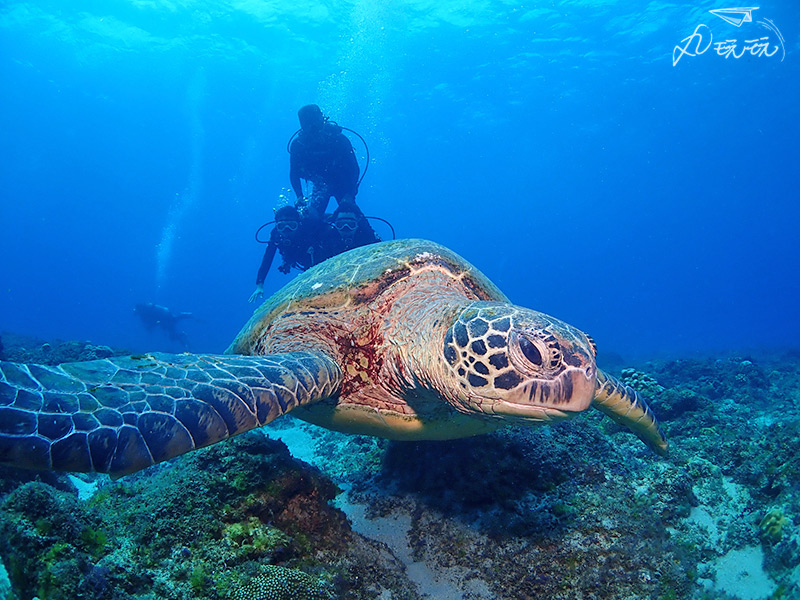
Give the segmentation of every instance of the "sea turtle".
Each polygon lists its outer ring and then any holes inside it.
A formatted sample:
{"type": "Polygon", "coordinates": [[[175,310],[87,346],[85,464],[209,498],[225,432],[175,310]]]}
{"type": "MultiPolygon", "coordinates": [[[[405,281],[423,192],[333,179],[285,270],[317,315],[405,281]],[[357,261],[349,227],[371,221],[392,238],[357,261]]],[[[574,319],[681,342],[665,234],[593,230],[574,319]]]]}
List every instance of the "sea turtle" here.
{"type": "Polygon", "coordinates": [[[632,430],[654,451],[664,455],[668,444],[651,410],[636,392],[596,368],[594,341],[581,331],[550,316],[511,304],[503,293],[479,271],[455,253],[432,242],[411,239],[386,242],[357,248],[328,260],[297,277],[260,306],[223,355],[162,354],[158,353],[65,364],[55,367],[0,362],[0,462],[33,469],[111,473],[118,477],[263,425],[289,412],[301,419],[334,430],[402,440],[444,440],[489,432],[506,424],[553,422],[594,406],[632,430]]]}

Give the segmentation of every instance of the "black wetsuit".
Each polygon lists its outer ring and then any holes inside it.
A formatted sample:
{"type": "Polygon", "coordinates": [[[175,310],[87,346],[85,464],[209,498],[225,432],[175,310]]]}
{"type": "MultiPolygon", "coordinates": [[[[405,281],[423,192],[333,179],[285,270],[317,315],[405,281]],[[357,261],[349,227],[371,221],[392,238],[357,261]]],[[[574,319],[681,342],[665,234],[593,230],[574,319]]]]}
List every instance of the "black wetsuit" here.
{"type": "Polygon", "coordinates": [[[192,317],[192,313],[188,312],[174,313],[166,307],[150,303],[141,303],[136,305],[134,311],[140,318],[147,329],[152,330],[157,328],[162,330],[166,333],[170,340],[177,341],[186,347],[187,341],[186,333],[177,329],[177,325],[180,320],[192,317]]]}
{"type": "Polygon", "coordinates": [[[333,255],[339,234],[325,223],[309,219],[305,219],[300,222],[297,230],[289,240],[282,239],[276,228],[272,230],[257,276],[256,284],[261,285],[265,280],[275,256],[276,251],[280,251],[283,262],[279,268],[280,272],[287,273],[294,267],[304,271],[328,258],[333,255]]]}
{"type": "Polygon", "coordinates": [[[300,180],[304,179],[312,182],[315,188],[311,201],[312,207],[317,210],[319,215],[324,214],[331,196],[335,197],[339,203],[344,197],[354,200],[358,190],[358,179],[360,171],[352,145],[339,126],[326,122],[319,134],[310,134],[302,129],[290,146],[290,182],[298,199],[304,196],[300,180]]]}

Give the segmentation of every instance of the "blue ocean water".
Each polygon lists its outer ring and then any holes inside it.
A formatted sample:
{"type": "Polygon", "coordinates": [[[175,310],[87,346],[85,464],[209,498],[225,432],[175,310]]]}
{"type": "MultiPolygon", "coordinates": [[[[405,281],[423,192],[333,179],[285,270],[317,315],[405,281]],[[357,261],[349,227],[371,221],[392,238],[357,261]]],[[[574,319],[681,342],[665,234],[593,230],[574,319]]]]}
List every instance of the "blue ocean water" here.
{"type": "MultiPolygon", "coordinates": [[[[603,350],[632,355],[717,352],[797,346],[800,335],[800,249],[797,165],[800,154],[800,7],[788,0],[763,4],[737,25],[708,11],[732,6],[723,2],[481,2],[368,0],[317,2],[142,0],[8,1],[0,6],[0,329],[49,338],[80,339],[139,350],[177,350],[175,343],[143,328],[131,311],[138,302],[153,302],[196,315],[185,327],[193,351],[217,352],[224,349],[254,309],[248,302],[263,249],[252,235],[280,203],[289,186],[286,142],[297,127],[296,110],[311,101],[368,140],[371,161],[357,201],[366,213],[389,219],[400,237],[426,237],[449,246],[479,267],[517,303],[555,315],[592,335],[603,350]],[[705,51],[673,60],[675,46],[705,51]]],[[[264,287],[271,293],[289,280],[274,268],[264,287]]],[[[363,169],[366,151],[354,138],[363,169]]]]}

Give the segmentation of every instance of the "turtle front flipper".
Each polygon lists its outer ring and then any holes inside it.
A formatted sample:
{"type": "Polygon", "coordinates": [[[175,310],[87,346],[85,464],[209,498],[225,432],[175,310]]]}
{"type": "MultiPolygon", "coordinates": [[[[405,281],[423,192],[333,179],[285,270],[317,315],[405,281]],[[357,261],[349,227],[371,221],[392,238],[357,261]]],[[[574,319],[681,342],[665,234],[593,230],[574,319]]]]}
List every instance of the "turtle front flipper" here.
{"type": "Polygon", "coordinates": [[[343,379],[340,367],[325,355],[300,352],[265,356],[165,354],[152,354],[64,364],[56,367],[0,362],[0,463],[30,469],[82,472],[101,472],[121,476],[261,426],[294,409],[335,395],[343,379]]]}
{"type": "Polygon", "coordinates": [[[620,424],[625,426],[638,436],[645,444],[658,454],[663,456],[667,454],[668,444],[665,435],[652,411],[637,391],[598,369],[596,394],[591,404],[620,424]]]}

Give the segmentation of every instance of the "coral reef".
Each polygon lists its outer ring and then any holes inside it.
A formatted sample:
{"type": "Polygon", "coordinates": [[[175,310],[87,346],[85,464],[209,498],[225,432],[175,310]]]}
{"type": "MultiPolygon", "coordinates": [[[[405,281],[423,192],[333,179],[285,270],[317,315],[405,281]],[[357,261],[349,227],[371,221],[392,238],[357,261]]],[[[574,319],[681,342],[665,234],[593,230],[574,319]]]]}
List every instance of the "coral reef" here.
{"type": "Polygon", "coordinates": [[[747,550],[742,556],[763,557],[763,564],[749,565],[750,573],[763,569],[776,585],[775,597],[800,598],[800,537],[793,527],[800,513],[800,500],[796,492],[800,485],[800,361],[795,353],[759,356],[733,356],[724,358],[660,361],[646,364],[642,368],[665,387],[655,406],[663,420],[673,446],[672,463],[686,468],[699,504],[673,534],[676,542],[695,546],[701,550],[700,575],[706,588],[712,585],[720,561],[737,551],[747,550]],[[760,546],[760,552],[751,551],[760,546]]]}
{"type": "Polygon", "coordinates": [[[324,581],[298,570],[272,565],[268,565],[260,570],[258,575],[250,580],[243,588],[232,591],[228,596],[229,600],[334,600],[335,597],[324,581]]]}
{"type": "Polygon", "coordinates": [[[3,331],[3,339],[6,347],[0,346],[0,359],[16,362],[53,365],[68,362],[93,360],[128,354],[128,350],[120,349],[114,349],[107,346],[93,344],[86,341],[65,341],[57,340],[48,342],[3,331]]]}
{"type": "Polygon", "coordinates": [[[338,491],[328,478],[290,457],[283,443],[267,439],[259,432],[253,432],[117,482],[98,476],[98,489],[87,502],[80,502],[75,491],[63,491],[41,482],[26,482],[5,497],[0,506],[0,533],[9,543],[0,548],[0,556],[7,567],[14,591],[19,599],[57,600],[82,597],[102,599],[154,598],[222,600],[233,596],[233,590],[251,590],[254,598],[372,598],[372,593],[365,590],[398,589],[408,586],[397,563],[369,542],[352,533],[343,514],[329,504],[338,491]]]}
{"type": "Polygon", "coordinates": [[[656,379],[651,375],[632,368],[621,369],[619,378],[622,382],[636,390],[645,397],[650,399],[655,398],[664,391],[664,387],[658,383],[656,379]]]}
{"type": "Polygon", "coordinates": [[[83,575],[91,571],[93,560],[104,553],[106,538],[97,515],[81,506],[76,496],[39,482],[30,482],[22,485],[6,497],[0,507],[0,537],[8,542],[0,552],[8,569],[10,579],[17,594],[22,598],[37,596],[41,599],[65,599],[79,597],[87,592],[82,587],[83,575]]]}
{"type": "Polygon", "coordinates": [[[690,481],[681,472],[667,472],[659,487],[648,479],[650,457],[626,458],[626,451],[614,448],[597,424],[572,421],[552,430],[517,429],[469,440],[441,443],[418,443],[411,450],[399,444],[390,447],[380,481],[395,494],[378,502],[371,497],[372,514],[385,514],[396,509],[398,502],[412,506],[413,522],[410,536],[415,558],[443,569],[457,567],[464,570],[466,578],[483,580],[491,591],[491,597],[508,599],[581,597],[586,590],[606,590],[599,598],[658,598],[667,588],[687,598],[693,587],[683,574],[692,569],[698,555],[672,545],[667,530],[688,514],[694,502],[690,481]]]}

